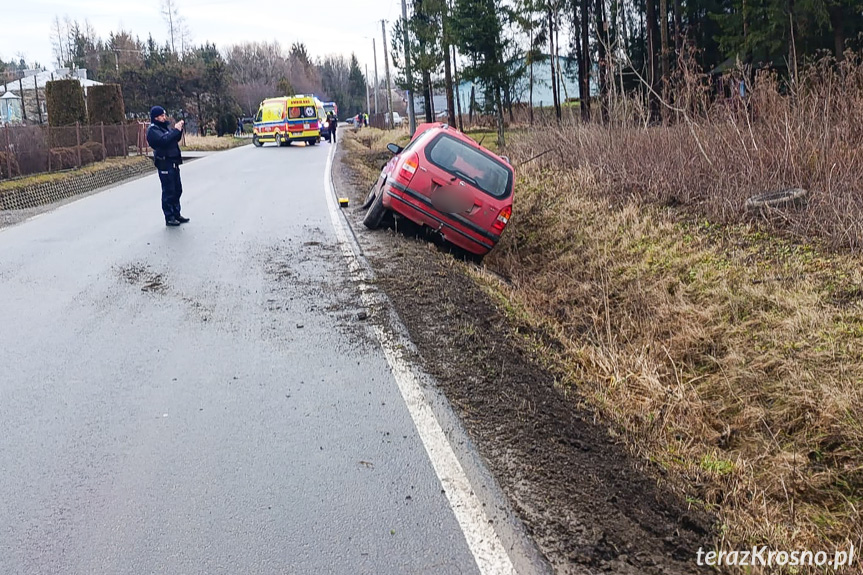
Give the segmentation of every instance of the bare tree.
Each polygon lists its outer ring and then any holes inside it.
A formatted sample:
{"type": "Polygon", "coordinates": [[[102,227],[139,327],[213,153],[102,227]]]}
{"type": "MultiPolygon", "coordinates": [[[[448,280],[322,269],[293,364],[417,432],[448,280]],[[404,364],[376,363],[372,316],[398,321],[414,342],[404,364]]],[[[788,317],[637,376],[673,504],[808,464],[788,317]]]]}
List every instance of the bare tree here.
{"type": "Polygon", "coordinates": [[[257,82],[274,85],[282,77],[287,77],[290,73],[290,65],[279,43],[275,42],[271,43],[246,42],[229,47],[225,55],[228,68],[235,82],[239,84],[249,84],[257,82]]]}
{"type": "Polygon", "coordinates": [[[52,48],[53,54],[56,59],[58,67],[63,67],[64,63],[68,61],[67,44],[67,28],[60,20],[59,16],[55,16],[52,26],[51,35],[52,48]]]}
{"type": "Polygon", "coordinates": [[[171,51],[177,54],[176,44],[179,40],[181,46],[181,50],[185,50],[190,43],[191,37],[188,27],[185,20],[179,13],[176,0],[161,0],[161,13],[169,29],[171,51]]]}
{"type": "Polygon", "coordinates": [[[278,42],[268,43],[249,42],[232,46],[226,51],[225,58],[228,70],[232,78],[232,94],[248,115],[253,115],[259,104],[263,99],[277,95],[279,81],[291,78],[291,66],[278,42]]]}

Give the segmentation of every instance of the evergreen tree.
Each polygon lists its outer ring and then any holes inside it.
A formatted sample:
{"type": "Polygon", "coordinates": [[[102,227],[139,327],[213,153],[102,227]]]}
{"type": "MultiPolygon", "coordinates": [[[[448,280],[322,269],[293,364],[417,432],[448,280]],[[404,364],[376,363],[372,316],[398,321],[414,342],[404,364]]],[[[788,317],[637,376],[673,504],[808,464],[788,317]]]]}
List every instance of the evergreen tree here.
{"type": "Polygon", "coordinates": [[[351,57],[348,83],[349,113],[352,115],[356,113],[360,113],[365,110],[366,98],[366,80],[360,68],[355,53],[351,57]]]}
{"type": "Polygon", "coordinates": [[[497,117],[498,145],[502,148],[505,144],[502,97],[503,88],[507,81],[507,68],[503,58],[504,47],[502,37],[502,25],[498,10],[498,3],[493,0],[455,0],[453,11],[453,31],[455,40],[461,53],[465,55],[470,63],[461,71],[464,77],[479,83],[490,98],[497,117]]]}

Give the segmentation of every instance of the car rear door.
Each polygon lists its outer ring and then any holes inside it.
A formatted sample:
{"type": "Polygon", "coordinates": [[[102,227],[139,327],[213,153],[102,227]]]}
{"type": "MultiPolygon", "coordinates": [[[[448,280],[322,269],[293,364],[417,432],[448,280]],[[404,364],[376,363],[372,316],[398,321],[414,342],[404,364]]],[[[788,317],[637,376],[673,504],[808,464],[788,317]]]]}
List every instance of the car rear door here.
{"type": "Polygon", "coordinates": [[[503,213],[504,221],[496,226],[503,210],[512,205],[513,172],[511,167],[484,150],[456,136],[443,132],[428,142],[424,149],[424,166],[428,171],[430,184],[425,190],[415,189],[428,195],[430,202],[439,210],[450,214],[452,218],[477,233],[499,235],[509,217],[509,211],[503,213]],[[458,211],[446,210],[448,206],[455,207],[458,211]],[[451,196],[442,201],[441,196],[451,196]]]}

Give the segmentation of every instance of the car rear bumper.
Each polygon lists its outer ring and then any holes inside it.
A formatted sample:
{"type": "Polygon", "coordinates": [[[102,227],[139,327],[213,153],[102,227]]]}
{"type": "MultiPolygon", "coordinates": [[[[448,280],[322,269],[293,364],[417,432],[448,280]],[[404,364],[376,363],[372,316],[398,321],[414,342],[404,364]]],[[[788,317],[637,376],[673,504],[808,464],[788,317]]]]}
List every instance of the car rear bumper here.
{"type": "Polygon", "coordinates": [[[442,235],[445,240],[471,253],[478,255],[485,255],[492,249],[500,238],[459,215],[442,213],[436,209],[426,197],[397,183],[388,183],[385,187],[385,194],[383,200],[384,206],[408,218],[418,224],[428,226],[442,235]]]}
{"type": "Polygon", "coordinates": [[[291,140],[303,140],[317,138],[321,137],[319,130],[309,130],[307,131],[292,131],[288,132],[288,138],[291,140]]]}

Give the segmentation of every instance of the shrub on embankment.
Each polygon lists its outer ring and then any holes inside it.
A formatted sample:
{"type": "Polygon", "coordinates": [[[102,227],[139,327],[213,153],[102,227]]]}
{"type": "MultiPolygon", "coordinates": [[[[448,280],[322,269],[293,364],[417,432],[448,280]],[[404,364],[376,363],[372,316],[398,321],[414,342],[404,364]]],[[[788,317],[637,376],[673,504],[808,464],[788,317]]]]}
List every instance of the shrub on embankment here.
{"type": "Polygon", "coordinates": [[[805,73],[792,95],[782,94],[774,77],[762,77],[753,85],[747,106],[714,105],[678,124],[648,128],[628,123],[566,127],[533,131],[515,138],[507,151],[516,166],[518,180],[513,219],[487,265],[512,281],[503,293],[560,340],[563,351],[546,351],[569,372],[568,385],[604,418],[617,425],[634,451],[650,461],[695,504],[719,512],[719,545],[732,550],[763,543],[775,549],[829,549],[863,542],[863,256],[863,156],[859,152],[863,137],[863,69],[852,60],[835,68],[822,63],[805,73]],[[811,190],[805,209],[746,214],[744,201],[752,195],[792,186],[811,190]],[[550,147],[559,149],[523,165],[518,165],[550,147]]]}

